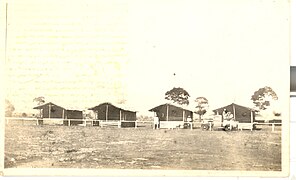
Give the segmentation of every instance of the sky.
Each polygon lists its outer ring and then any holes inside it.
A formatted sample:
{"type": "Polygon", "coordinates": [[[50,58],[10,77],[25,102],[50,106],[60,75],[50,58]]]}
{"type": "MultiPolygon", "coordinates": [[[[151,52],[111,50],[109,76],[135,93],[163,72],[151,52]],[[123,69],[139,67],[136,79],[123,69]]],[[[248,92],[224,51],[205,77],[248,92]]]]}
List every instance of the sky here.
{"type": "Polygon", "coordinates": [[[175,87],[182,87],[190,93],[190,104],[188,108],[193,110],[195,98],[202,96],[209,100],[210,109],[215,109],[234,102],[246,106],[253,107],[251,96],[256,90],[265,86],[271,86],[279,97],[276,107],[283,111],[288,110],[289,92],[289,1],[275,0],[243,0],[239,1],[231,0],[209,0],[205,1],[181,0],[149,0],[131,1],[113,0],[58,1],[16,0],[8,3],[8,13],[6,71],[6,85],[5,98],[11,101],[18,112],[29,112],[37,104],[33,102],[34,97],[44,96],[46,101],[50,101],[58,105],[80,109],[90,108],[106,101],[113,103],[126,102],[122,106],[135,110],[142,114],[149,114],[148,110],[165,102],[164,97],[165,92],[175,87]]]}

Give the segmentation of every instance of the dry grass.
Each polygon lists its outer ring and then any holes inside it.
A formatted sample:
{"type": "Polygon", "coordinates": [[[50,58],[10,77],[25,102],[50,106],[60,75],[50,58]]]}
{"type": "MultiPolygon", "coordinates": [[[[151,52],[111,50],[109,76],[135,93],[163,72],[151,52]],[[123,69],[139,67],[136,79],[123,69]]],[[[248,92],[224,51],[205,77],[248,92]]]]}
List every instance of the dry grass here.
{"type": "Polygon", "coordinates": [[[235,131],[231,132],[217,131],[202,131],[199,129],[190,130],[186,129],[166,130],[154,130],[149,127],[131,128],[113,128],[52,126],[35,126],[7,125],[5,136],[5,167],[36,167],[40,168],[47,167],[61,168],[59,167],[72,168],[105,168],[156,169],[221,170],[246,170],[281,171],[281,131],[273,132],[269,130],[253,131],[235,131]]]}

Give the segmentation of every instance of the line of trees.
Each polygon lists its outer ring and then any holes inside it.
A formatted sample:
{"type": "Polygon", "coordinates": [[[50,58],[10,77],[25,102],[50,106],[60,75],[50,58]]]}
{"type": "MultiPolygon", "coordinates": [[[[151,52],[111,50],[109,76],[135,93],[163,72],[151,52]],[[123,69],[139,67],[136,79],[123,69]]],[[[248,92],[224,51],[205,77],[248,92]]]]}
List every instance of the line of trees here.
{"type": "MultiPolygon", "coordinates": [[[[251,97],[251,99],[255,107],[257,107],[259,111],[261,110],[265,110],[270,106],[272,101],[274,101],[278,100],[278,97],[276,93],[271,87],[267,86],[257,89],[251,97]]],[[[173,102],[178,104],[182,106],[184,105],[188,106],[189,104],[189,100],[190,94],[184,89],[180,87],[176,88],[175,86],[174,88],[170,90],[165,93],[165,99],[173,102]]],[[[194,102],[196,103],[194,114],[195,113],[199,115],[199,119],[202,119],[202,117],[208,110],[209,106],[209,102],[207,98],[200,96],[202,97],[197,97],[194,102]]],[[[14,106],[9,100],[5,99],[5,117],[9,117],[13,116],[13,112],[15,111],[15,107],[14,106]]],[[[36,105],[40,105],[45,103],[45,98],[42,96],[40,96],[35,98],[32,100],[38,104],[36,105]]],[[[282,115],[278,112],[274,112],[274,115],[277,116],[282,115]]],[[[24,117],[28,116],[27,115],[26,113],[22,113],[23,118],[24,117]]]]}
{"type": "MultiPolygon", "coordinates": [[[[256,107],[260,110],[265,110],[270,106],[272,101],[278,100],[278,97],[276,93],[271,87],[267,86],[257,89],[251,97],[251,99],[255,107],[256,107]]],[[[180,87],[176,88],[175,86],[174,88],[170,90],[165,93],[165,99],[173,102],[178,104],[182,106],[184,105],[188,106],[189,104],[189,98],[190,96],[188,92],[184,89],[180,87]]],[[[199,119],[202,119],[202,117],[207,111],[209,107],[209,102],[207,98],[203,97],[198,97],[194,100],[196,104],[194,113],[195,113],[199,115],[199,119]]],[[[278,112],[274,112],[275,117],[280,115],[280,113],[278,112]]]]}
{"type": "MultiPolygon", "coordinates": [[[[15,109],[14,105],[7,99],[5,99],[5,117],[14,117],[12,116],[21,117],[27,117],[32,116],[26,113],[27,112],[18,113],[14,113],[15,109]]],[[[37,97],[33,99],[34,100],[32,101],[37,103],[37,105],[41,105],[41,104],[45,103],[45,98],[41,96],[39,97],[37,97]]]]}

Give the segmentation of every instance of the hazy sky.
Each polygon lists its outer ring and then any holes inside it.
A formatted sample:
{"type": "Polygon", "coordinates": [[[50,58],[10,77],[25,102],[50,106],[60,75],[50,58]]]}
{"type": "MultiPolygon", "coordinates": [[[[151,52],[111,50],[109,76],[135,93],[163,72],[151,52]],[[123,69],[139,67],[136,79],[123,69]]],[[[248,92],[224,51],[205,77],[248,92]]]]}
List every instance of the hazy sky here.
{"type": "Polygon", "coordinates": [[[15,105],[17,111],[24,111],[31,110],[34,105],[33,97],[44,96],[46,100],[63,106],[81,108],[89,108],[105,101],[116,102],[126,99],[126,105],[142,113],[147,113],[149,109],[164,102],[164,93],[175,86],[182,87],[188,91],[191,96],[191,106],[196,97],[203,96],[207,98],[212,109],[227,105],[233,102],[252,107],[251,96],[258,89],[265,86],[271,86],[279,96],[279,108],[287,109],[286,101],[289,94],[289,1],[277,0],[243,0],[239,1],[231,0],[222,0],[193,1],[185,0],[144,0],[132,1],[108,0],[61,1],[17,0],[8,4],[8,28],[7,75],[6,97],[15,105]]]}

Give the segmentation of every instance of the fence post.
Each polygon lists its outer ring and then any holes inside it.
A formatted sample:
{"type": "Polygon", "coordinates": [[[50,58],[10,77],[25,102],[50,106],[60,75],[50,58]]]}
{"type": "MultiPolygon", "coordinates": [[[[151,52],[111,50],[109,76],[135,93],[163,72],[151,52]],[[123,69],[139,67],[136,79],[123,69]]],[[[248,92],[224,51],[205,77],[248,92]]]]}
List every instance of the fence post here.
{"type": "Polygon", "coordinates": [[[37,117],[36,125],[38,126],[39,125],[39,121],[37,117]]]}
{"type": "Polygon", "coordinates": [[[118,121],[118,128],[121,128],[121,121],[118,121]]]}
{"type": "Polygon", "coordinates": [[[212,122],[209,122],[210,125],[209,130],[212,131],[212,122]]]}
{"type": "Polygon", "coordinates": [[[70,126],[70,119],[68,119],[68,126],[70,126]]]}
{"type": "Polygon", "coordinates": [[[135,128],[137,128],[137,121],[135,121],[135,128]]]}

